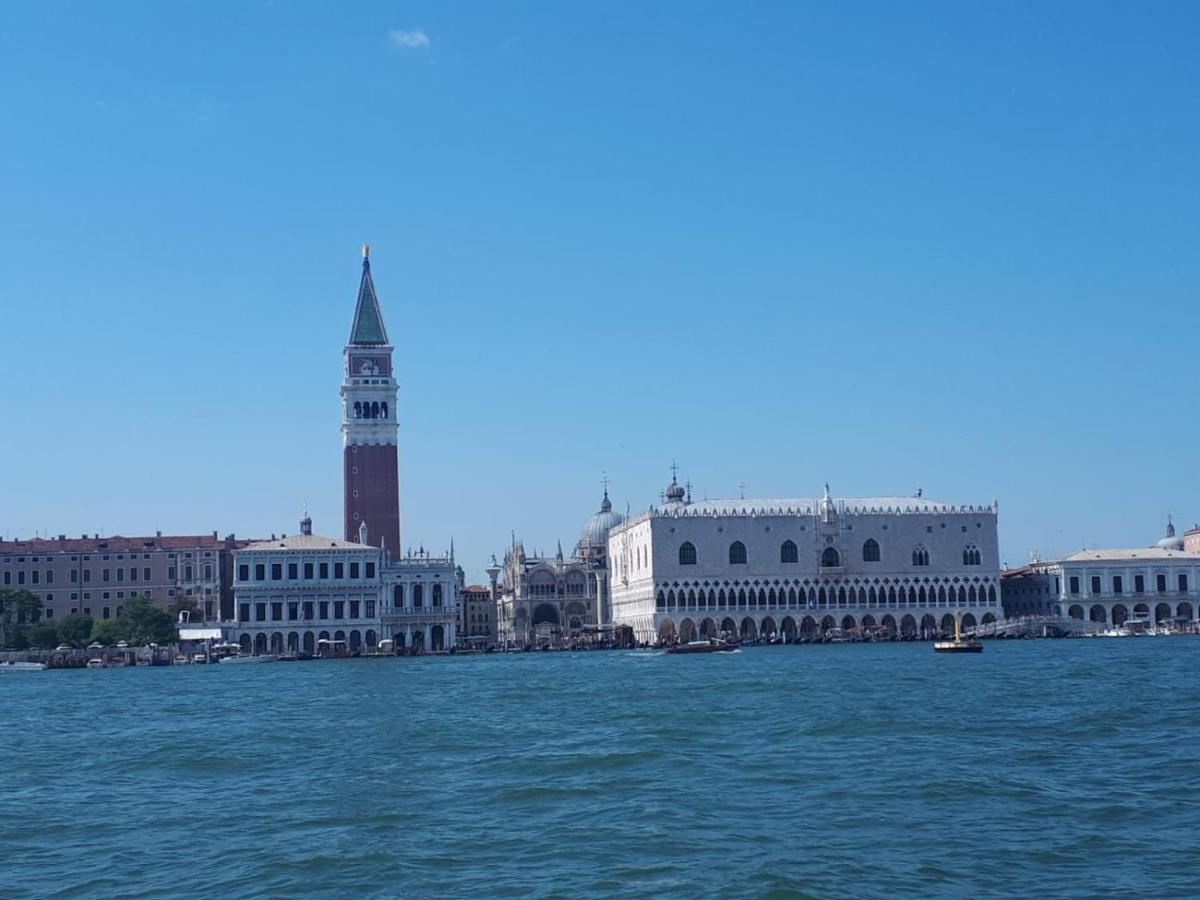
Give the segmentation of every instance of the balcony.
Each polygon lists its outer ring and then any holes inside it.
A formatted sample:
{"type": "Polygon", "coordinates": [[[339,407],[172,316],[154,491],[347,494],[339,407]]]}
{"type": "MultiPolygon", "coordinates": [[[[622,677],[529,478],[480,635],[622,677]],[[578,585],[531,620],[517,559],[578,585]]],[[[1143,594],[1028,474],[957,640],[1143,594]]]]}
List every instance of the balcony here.
{"type": "Polygon", "coordinates": [[[847,570],[845,566],[820,566],[819,570],[820,576],[831,577],[840,577],[845,575],[847,570]]]}

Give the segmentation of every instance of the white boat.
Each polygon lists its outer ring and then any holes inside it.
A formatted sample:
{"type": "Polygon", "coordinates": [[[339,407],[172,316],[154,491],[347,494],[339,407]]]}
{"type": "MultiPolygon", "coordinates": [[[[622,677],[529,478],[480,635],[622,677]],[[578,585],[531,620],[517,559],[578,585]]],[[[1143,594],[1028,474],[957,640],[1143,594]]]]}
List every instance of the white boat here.
{"type": "Polygon", "coordinates": [[[0,671],[17,672],[24,672],[41,671],[46,669],[47,665],[41,662],[19,661],[9,661],[0,663],[0,671]]]}
{"type": "Polygon", "coordinates": [[[249,655],[229,655],[218,660],[220,664],[264,663],[278,661],[278,655],[261,655],[257,656],[249,655]]]}
{"type": "Polygon", "coordinates": [[[87,661],[86,668],[93,669],[103,668],[104,664],[103,660],[99,658],[92,658],[87,661]]]}

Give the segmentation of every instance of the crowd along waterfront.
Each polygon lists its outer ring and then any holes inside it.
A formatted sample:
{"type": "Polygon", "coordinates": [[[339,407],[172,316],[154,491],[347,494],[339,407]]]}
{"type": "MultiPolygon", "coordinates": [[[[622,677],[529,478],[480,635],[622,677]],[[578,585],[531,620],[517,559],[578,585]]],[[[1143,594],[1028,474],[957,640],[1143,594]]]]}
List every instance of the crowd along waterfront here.
{"type": "Polygon", "coordinates": [[[0,892],[4,897],[147,895],[457,896],[482,892],[495,895],[648,896],[1196,896],[1200,890],[1194,847],[1194,749],[1200,742],[1200,702],[1189,689],[1200,647],[1195,641],[1079,641],[997,641],[981,656],[938,656],[921,643],[745,648],[733,653],[675,657],[659,651],[355,660],[308,666],[150,668],[3,679],[5,740],[0,747],[0,814],[6,850],[0,892]]]}

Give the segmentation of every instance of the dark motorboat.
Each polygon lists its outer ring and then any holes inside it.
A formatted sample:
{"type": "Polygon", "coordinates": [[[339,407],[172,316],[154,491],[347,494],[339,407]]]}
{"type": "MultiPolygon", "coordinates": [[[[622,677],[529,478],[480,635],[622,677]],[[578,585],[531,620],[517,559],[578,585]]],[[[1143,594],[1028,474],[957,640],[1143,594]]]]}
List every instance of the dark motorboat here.
{"type": "Polygon", "coordinates": [[[713,638],[704,640],[694,641],[674,645],[667,648],[666,653],[671,654],[713,653],[720,652],[731,652],[738,649],[738,645],[720,639],[713,638]]]}

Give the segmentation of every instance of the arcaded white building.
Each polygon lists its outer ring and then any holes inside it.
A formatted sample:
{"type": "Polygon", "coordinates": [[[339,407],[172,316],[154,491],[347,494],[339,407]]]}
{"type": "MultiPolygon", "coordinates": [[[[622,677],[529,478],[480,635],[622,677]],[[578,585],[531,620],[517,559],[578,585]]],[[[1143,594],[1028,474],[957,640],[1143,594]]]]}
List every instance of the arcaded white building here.
{"type": "Polygon", "coordinates": [[[1176,536],[1174,526],[1168,522],[1166,535],[1155,544],[1146,548],[1082,550],[1058,560],[1035,564],[1032,568],[1045,580],[1047,590],[1057,601],[1057,612],[1062,617],[1093,622],[1102,625],[1119,626],[1130,620],[1141,620],[1155,625],[1174,620],[1193,622],[1200,618],[1200,554],[1185,551],[1183,539],[1176,536]]]}
{"type": "Polygon", "coordinates": [[[1000,619],[997,504],[957,505],[921,497],[835,498],[828,489],[817,499],[743,499],[690,501],[683,487],[673,480],[664,503],[611,528],[608,541],[613,624],[631,628],[638,642],[652,643],[728,634],[749,638],[774,635],[813,637],[838,629],[849,634],[880,632],[912,637],[952,631],[957,616],[966,628],[1000,619]]]}
{"type": "Polygon", "coordinates": [[[234,622],[223,629],[229,637],[242,645],[243,652],[256,654],[356,652],[377,648],[381,635],[383,549],[367,544],[365,530],[358,543],[312,533],[312,520],[306,515],[301,521],[300,534],[252,543],[234,553],[234,622]]]}

